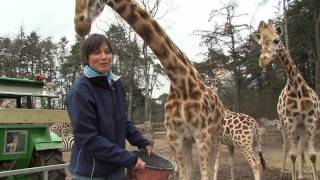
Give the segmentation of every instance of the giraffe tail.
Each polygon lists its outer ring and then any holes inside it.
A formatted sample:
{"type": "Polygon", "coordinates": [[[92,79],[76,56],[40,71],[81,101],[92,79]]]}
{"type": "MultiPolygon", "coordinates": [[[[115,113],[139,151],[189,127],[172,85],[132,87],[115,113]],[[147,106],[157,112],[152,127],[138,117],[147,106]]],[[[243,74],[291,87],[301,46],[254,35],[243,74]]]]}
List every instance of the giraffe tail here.
{"type": "Polygon", "coordinates": [[[266,162],[264,158],[263,159],[262,148],[262,137],[264,133],[265,135],[265,130],[266,132],[265,128],[256,127],[255,130],[255,135],[256,143],[258,148],[258,152],[261,165],[264,171],[266,168],[266,162]]]}
{"type": "Polygon", "coordinates": [[[264,171],[266,168],[266,163],[263,157],[262,152],[259,152],[260,161],[263,169],[264,171]]]}

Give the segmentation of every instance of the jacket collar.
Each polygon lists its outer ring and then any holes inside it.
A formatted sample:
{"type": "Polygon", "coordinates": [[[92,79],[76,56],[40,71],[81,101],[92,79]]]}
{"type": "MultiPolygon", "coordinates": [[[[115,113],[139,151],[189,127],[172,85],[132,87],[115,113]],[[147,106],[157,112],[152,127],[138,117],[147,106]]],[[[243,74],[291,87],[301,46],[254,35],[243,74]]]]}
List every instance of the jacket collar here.
{"type": "Polygon", "coordinates": [[[84,76],[88,78],[90,82],[92,82],[97,85],[103,87],[111,87],[113,82],[117,81],[122,77],[115,74],[113,74],[111,68],[109,71],[107,76],[96,71],[91,67],[88,65],[86,65],[83,72],[84,72],[84,76]]]}

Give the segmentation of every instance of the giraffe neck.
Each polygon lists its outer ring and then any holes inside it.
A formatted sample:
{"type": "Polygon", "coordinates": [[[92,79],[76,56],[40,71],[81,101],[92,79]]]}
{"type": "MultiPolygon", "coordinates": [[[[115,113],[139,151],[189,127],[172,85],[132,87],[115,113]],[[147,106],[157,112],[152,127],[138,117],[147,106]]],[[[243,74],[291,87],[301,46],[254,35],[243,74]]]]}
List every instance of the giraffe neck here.
{"type": "Polygon", "coordinates": [[[196,86],[199,82],[202,83],[200,76],[186,56],[180,51],[165,32],[160,26],[145,10],[141,8],[134,2],[130,0],[110,0],[105,2],[122,17],[142,38],[149,46],[158,58],[163,66],[165,71],[169,78],[174,89],[179,90],[188,91],[188,87],[193,86],[189,82],[196,86]]]}
{"type": "Polygon", "coordinates": [[[277,53],[279,60],[280,60],[288,79],[287,78],[287,83],[292,84],[296,84],[297,82],[301,83],[305,82],[302,76],[297,67],[294,63],[293,60],[287,50],[286,51],[284,47],[278,50],[277,49],[277,53]]]}

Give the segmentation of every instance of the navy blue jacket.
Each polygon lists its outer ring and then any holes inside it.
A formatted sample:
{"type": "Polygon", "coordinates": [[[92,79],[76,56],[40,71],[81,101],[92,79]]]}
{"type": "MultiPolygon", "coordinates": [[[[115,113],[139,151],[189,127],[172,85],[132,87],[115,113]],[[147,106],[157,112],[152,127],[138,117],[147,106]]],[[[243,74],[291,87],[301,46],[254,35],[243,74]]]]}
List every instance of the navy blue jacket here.
{"type": "Polygon", "coordinates": [[[70,164],[69,168],[72,173],[82,176],[93,177],[105,177],[118,170],[125,167],[132,167],[137,163],[138,156],[125,150],[125,138],[133,145],[142,148],[150,144],[141,134],[128,119],[125,107],[125,98],[123,85],[120,79],[113,79],[111,88],[105,76],[89,78],[83,75],[81,75],[70,90],[65,100],[68,108],[69,115],[74,132],[75,142],[72,149],[70,164]]]}

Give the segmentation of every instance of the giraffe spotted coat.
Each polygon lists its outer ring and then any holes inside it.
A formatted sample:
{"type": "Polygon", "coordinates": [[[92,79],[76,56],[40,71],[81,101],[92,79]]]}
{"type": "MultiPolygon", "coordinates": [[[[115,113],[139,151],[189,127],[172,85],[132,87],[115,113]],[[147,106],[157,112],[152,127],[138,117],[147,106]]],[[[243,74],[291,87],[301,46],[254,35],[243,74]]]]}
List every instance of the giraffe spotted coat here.
{"type": "Polygon", "coordinates": [[[218,96],[209,87],[205,86],[200,75],[192,63],[178,47],[173,42],[163,29],[149,13],[144,9],[134,0],[106,0],[108,1],[96,0],[87,1],[85,0],[76,0],[75,29],[78,35],[84,37],[90,32],[91,26],[96,17],[100,15],[105,5],[107,5],[121,16],[140,36],[148,45],[160,61],[170,81],[170,90],[165,105],[165,124],[167,141],[178,167],[179,175],[179,180],[190,180],[192,177],[192,145],[195,144],[199,154],[199,159],[201,180],[208,180],[215,176],[215,172],[213,168],[214,158],[220,147],[219,139],[222,131],[223,110],[223,106],[218,96]]]}
{"type": "Polygon", "coordinates": [[[301,154],[307,149],[308,155],[312,165],[312,172],[313,180],[317,180],[316,159],[316,152],[314,146],[317,122],[320,118],[320,107],[318,95],[313,90],[306,82],[294,62],[289,53],[284,46],[280,38],[282,34],[282,28],[273,26],[273,21],[269,20],[268,24],[261,22],[259,26],[259,34],[253,34],[253,38],[261,45],[261,54],[259,58],[259,65],[262,67],[266,67],[275,58],[279,59],[286,74],[287,78],[287,82],[280,95],[277,106],[277,110],[279,118],[283,125],[282,133],[284,142],[283,148],[284,148],[282,172],[281,173],[281,179],[282,177],[287,155],[289,148],[289,154],[292,165],[292,179],[296,180],[296,160],[298,160],[298,179],[303,179],[302,160],[301,154]]]}
{"type": "Polygon", "coordinates": [[[228,148],[230,156],[231,176],[231,180],[235,180],[234,169],[234,150],[235,146],[239,148],[247,160],[253,172],[255,179],[258,180],[262,179],[262,172],[265,167],[265,161],[262,155],[262,148],[261,144],[262,142],[259,124],[255,119],[243,113],[239,113],[233,112],[225,108],[225,114],[223,122],[223,133],[222,144],[226,145],[228,148]]]}

